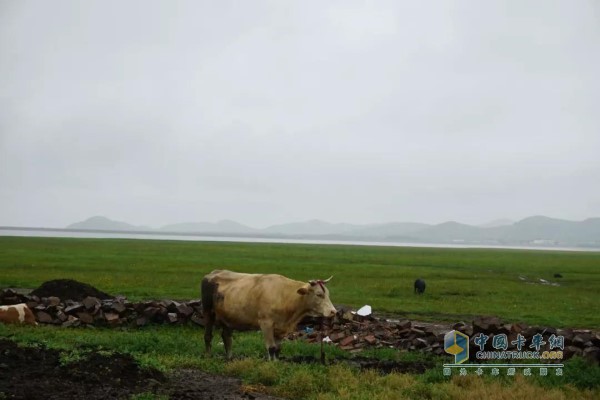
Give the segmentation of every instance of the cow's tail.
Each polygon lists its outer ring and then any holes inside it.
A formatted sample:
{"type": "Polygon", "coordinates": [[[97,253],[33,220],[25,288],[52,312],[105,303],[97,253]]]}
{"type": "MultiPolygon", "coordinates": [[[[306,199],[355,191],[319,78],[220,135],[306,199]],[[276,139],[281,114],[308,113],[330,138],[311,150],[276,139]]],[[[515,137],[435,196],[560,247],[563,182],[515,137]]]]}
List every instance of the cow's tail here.
{"type": "Polygon", "coordinates": [[[214,301],[218,285],[205,276],[201,283],[201,295],[203,315],[205,327],[205,333],[204,337],[205,341],[205,352],[210,355],[211,347],[213,326],[215,321],[215,314],[214,301]]]}
{"type": "Polygon", "coordinates": [[[211,281],[208,277],[204,277],[201,283],[201,296],[203,313],[205,317],[212,316],[214,317],[214,302],[217,286],[217,284],[211,281]]]}

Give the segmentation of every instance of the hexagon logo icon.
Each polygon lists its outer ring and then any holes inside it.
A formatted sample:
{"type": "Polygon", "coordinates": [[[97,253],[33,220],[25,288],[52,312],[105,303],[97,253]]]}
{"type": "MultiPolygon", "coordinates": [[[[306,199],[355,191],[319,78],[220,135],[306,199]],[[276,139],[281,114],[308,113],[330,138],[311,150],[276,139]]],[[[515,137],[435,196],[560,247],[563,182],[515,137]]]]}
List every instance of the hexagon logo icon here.
{"type": "Polygon", "coordinates": [[[449,354],[454,355],[455,359],[455,364],[459,364],[463,363],[469,359],[469,336],[466,335],[458,331],[454,330],[447,333],[444,337],[444,348],[445,352],[449,354]]]}

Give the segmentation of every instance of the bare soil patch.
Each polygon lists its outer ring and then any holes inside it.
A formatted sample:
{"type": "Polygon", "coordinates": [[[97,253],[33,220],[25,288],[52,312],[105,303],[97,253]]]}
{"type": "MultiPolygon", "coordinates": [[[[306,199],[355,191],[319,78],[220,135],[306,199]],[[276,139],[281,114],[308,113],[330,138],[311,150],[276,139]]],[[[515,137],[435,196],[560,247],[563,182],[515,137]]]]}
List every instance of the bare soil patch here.
{"type": "Polygon", "coordinates": [[[41,346],[33,347],[22,347],[7,339],[0,339],[0,398],[19,400],[69,400],[82,399],[93,400],[116,399],[127,399],[138,393],[149,393],[162,394],[173,400],[204,399],[224,399],[231,400],[246,399],[271,400],[276,398],[262,394],[245,392],[242,388],[240,380],[234,378],[212,375],[196,370],[179,370],[168,376],[153,368],[141,368],[134,358],[127,354],[90,351],[85,353],[85,357],[73,362],[61,362],[59,351],[41,346]]]}

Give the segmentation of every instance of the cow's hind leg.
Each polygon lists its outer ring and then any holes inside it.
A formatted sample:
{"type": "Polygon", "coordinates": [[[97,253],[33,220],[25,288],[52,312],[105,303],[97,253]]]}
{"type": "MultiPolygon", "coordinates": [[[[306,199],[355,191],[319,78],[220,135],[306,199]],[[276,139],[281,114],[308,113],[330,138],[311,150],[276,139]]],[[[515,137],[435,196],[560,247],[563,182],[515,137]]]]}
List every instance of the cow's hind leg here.
{"type": "Polygon", "coordinates": [[[226,357],[229,361],[231,359],[232,355],[232,332],[233,332],[231,328],[224,326],[223,325],[222,333],[222,337],[225,349],[226,357]]]}
{"type": "Polygon", "coordinates": [[[211,352],[213,333],[214,320],[214,316],[210,315],[206,315],[208,316],[205,316],[205,331],[204,335],[205,347],[205,353],[210,356],[211,352]]]}

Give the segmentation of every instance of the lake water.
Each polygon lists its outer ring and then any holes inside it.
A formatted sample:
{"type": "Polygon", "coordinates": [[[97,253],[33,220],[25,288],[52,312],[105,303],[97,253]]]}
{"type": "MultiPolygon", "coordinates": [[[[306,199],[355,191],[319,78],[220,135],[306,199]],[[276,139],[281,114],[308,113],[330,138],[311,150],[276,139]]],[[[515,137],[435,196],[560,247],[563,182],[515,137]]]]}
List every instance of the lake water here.
{"type": "Polygon", "coordinates": [[[599,252],[600,248],[567,247],[533,246],[512,246],[465,244],[446,244],[391,242],[363,241],[329,240],[278,238],[241,237],[229,236],[215,236],[166,234],[158,233],[132,233],[110,232],[90,232],[58,230],[13,229],[0,228],[0,236],[50,237],[89,238],[112,238],[160,240],[195,241],[218,242],[268,243],[303,244],[336,245],[371,246],[404,247],[456,248],[475,248],[508,249],[576,251],[590,251],[599,252]]]}

